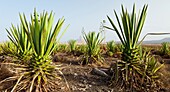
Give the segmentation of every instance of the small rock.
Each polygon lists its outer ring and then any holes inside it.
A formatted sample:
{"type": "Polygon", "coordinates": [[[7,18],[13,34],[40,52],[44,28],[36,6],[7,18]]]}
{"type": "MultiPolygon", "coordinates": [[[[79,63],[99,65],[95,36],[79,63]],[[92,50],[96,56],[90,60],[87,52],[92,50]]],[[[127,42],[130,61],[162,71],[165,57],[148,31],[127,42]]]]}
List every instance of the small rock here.
{"type": "Polygon", "coordinates": [[[64,87],[59,88],[63,90],[66,88],[64,87]]]}
{"type": "Polygon", "coordinates": [[[74,72],[74,76],[77,76],[79,74],[75,73],[74,72]]]}
{"type": "Polygon", "coordinates": [[[93,68],[92,73],[93,74],[97,74],[97,75],[105,77],[109,77],[105,72],[97,68],[93,68]]]}
{"type": "Polygon", "coordinates": [[[78,84],[79,87],[85,88],[86,86],[83,84],[78,84]]]}
{"type": "Polygon", "coordinates": [[[78,89],[85,92],[86,90],[86,88],[80,88],[78,89]]]}
{"type": "Polygon", "coordinates": [[[93,85],[97,84],[95,82],[91,82],[92,86],[93,85]]]}
{"type": "Polygon", "coordinates": [[[87,81],[85,80],[82,82],[85,84],[87,84],[87,81]]]}
{"type": "Polygon", "coordinates": [[[78,89],[74,86],[71,87],[71,88],[73,91],[78,89]]]}

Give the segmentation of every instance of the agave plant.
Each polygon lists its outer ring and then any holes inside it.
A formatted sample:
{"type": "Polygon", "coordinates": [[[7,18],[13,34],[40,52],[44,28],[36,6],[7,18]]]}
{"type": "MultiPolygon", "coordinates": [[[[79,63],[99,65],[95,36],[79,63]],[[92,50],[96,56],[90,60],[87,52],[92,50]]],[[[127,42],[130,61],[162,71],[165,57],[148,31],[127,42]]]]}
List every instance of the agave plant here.
{"type": "Polygon", "coordinates": [[[79,47],[77,48],[79,52],[84,53],[86,53],[87,46],[83,44],[77,46],[79,47]]]}
{"type": "Polygon", "coordinates": [[[116,45],[114,41],[109,41],[111,42],[107,42],[107,49],[112,52],[116,51],[115,50],[115,45],[116,45]]]}
{"type": "Polygon", "coordinates": [[[19,56],[17,48],[12,42],[6,42],[2,44],[1,45],[1,52],[2,50],[1,54],[11,56],[15,56],[13,57],[18,56],[19,56]]]}
{"type": "Polygon", "coordinates": [[[70,40],[68,43],[70,48],[70,52],[74,53],[76,49],[76,44],[77,44],[76,40],[70,40]]]}
{"type": "Polygon", "coordinates": [[[138,56],[137,51],[138,53],[138,47],[141,45],[138,43],[139,39],[144,23],[146,16],[147,5],[144,5],[144,6],[141,13],[140,14],[138,19],[137,20],[135,10],[135,6],[134,4],[132,14],[129,14],[126,9],[126,12],[123,6],[122,4],[122,17],[121,15],[122,22],[122,26],[121,24],[117,14],[114,10],[116,18],[119,25],[120,30],[116,27],[112,20],[109,16],[107,16],[109,20],[113,27],[112,31],[113,29],[117,34],[124,48],[123,53],[123,59],[121,60],[126,60],[127,62],[131,62],[132,60],[136,61],[138,60],[138,56]],[[131,54],[132,53],[134,54],[131,54]]]}
{"type": "Polygon", "coordinates": [[[57,49],[58,47],[58,51],[65,52],[69,51],[68,50],[68,45],[66,44],[58,44],[57,49]]]}
{"type": "Polygon", "coordinates": [[[143,86],[143,88],[142,90],[150,89],[148,90],[153,91],[155,90],[159,91],[159,84],[157,83],[160,83],[158,79],[160,77],[161,73],[158,71],[165,65],[160,63],[162,61],[159,61],[159,59],[152,55],[150,55],[150,52],[145,51],[142,53],[142,57],[141,61],[142,59],[142,64],[143,64],[141,68],[144,70],[142,76],[141,80],[139,81],[142,81],[138,84],[142,84],[139,86],[143,86]]]}
{"type": "Polygon", "coordinates": [[[116,46],[114,45],[116,45],[114,41],[109,41],[111,42],[107,42],[106,47],[107,45],[108,53],[111,57],[115,52],[115,50],[116,46]]]}
{"type": "Polygon", "coordinates": [[[140,43],[138,43],[139,39],[144,23],[146,17],[147,5],[144,5],[141,13],[139,13],[138,18],[135,12],[135,4],[133,7],[132,13],[128,13],[128,11],[124,9],[123,5],[122,4],[122,9],[121,20],[119,19],[117,14],[115,10],[114,12],[118,23],[118,28],[109,16],[107,16],[107,17],[111,24],[113,28],[111,28],[107,27],[107,28],[115,31],[119,38],[123,46],[122,58],[121,61],[117,62],[117,64],[116,66],[118,67],[119,71],[117,69],[117,74],[114,76],[118,76],[114,79],[118,82],[118,80],[122,80],[122,85],[123,87],[126,91],[129,90],[133,91],[135,89],[134,86],[134,85],[138,85],[133,81],[136,81],[134,77],[135,74],[140,74],[141,71],[140,66],[141,66],[139,61],[140,61],[139,49],[140,43]],[[120,76],[117,75],[120,73],[120,76]]]}
{"type": "Polygon", "coordinates": [[[10,31],[6,29],[7,33],[8,33],[8,37],[11,41],[17,48],[17,51],[18,55],[17,56],[21,59],[26,59],[27,56],[28,58],[28,56],[31,52],[31,46],[29,40],[28,42],[28,37],[25,31],[24,32],[24,28],[22,24],[21,25],[16,27],[13,25],[12,26],[10,29],[10,31]]]}
{"type": "Polygon", "coordinates": [[[169,43],[167,42],[162,42],[164,43],[160,43],[162,44],[161,53],[163,55],[168,55],[169,53],[169,43]]]}
{"type": "MultiPolygon", "coordinates": [[[[65,20],[64,18],[58,20],[57,24],[53,27],[54,14],[52,12],[49,14],[46,12],[44,12],[38,15],[38,14],[35,10],[33,15],[31,15],[31,22],[28,22],[24,14],[22,15],[20,14],[21,25],[23,26],[23,29],[27,36],[30,43],[31,47],[33,51],[33,55],[29,63],[25,65],[21,65],[19,66],[23,66],[19,68],[20,72],[16,76],[7,78],[6,80],[12,80],[17,79],[16,83],[15,84],[10,91],[12,92],[17,91],[17,92],[21,91],[36,92],[49,92],[51,87],[49,87],[55,85],[55,83],[53,81],[57,78],[61,79],[60,78],[56,73],[54,70],[58,68],[52,64],[52,59],[51,61],[50,56],[52,52],[55,48],[57,44],[56,43],[56,38],[58,35],[65,20]]],[[[1,84],[5,81],[4,80],[2,81],[0,82],[1,84]]]]}
{"type": "MultiPolygon", "coordinates": [[[[147,91],[148,89],[148,88],[143,88],[145,84],[149,79],[154,80],[153,76],[150,76],[150,74],[152,75],[157,73],[154,73],[162,67],[160,67],[156,65],[155,64],[156,61],[151,57],[147,58],[148,57],[141,58],[141,54],[143,54],[140,49],[141,45],[142,42],[147,35],[165,35],[170,33],[147,33],[139,43],[139,39],[144,23],[146,17],[147,5],[144,5],[142,10],[139,14],[137,19],[135,11],[135,4],[133,7],[132,13],[128,13],[127,9],[125,10],[122,4],[122,8],[121,21],[119,18],[116,12],[117,11],[114,11],[118,24],[118,28],[109,16],[107,16],[113,28],[105,27],[114,31],[115,31],[119,38],[122,44],[123,49],[122,53],[122,57],[120,61],[117,61],[114,69],[115,73],[113,76],[112,80],[118,84],[120,84],[120,87],[124,89],[124,91],[147,91]],[[150,67],[155,67],[153,68],[150,67]],[[140,80],[145,80],[143,81],[140,80]],[[146,62],[147,60],[147,64],[146,62]]],[[[152,88],[149,88],[150,91],[152,88]]],[[[152,82],[151,84],[148,85],[152,85],[152,82]]]]}
{"type": "Polygon", "coordinates": [[[97,33],[97,34],[94,32],[90,32],[87,34],[84,32],[83,31],[84,36],[83,36],[85,41],[87,45],[87,50],[86,57],[87,55],[86,59],[86,63],[87,65],[90,61],[91,63],[98,62],[99,64],[98,59],[102,60],[100,56],[100,45],[104,38],[101,38],[100,33],[97,33]]]}

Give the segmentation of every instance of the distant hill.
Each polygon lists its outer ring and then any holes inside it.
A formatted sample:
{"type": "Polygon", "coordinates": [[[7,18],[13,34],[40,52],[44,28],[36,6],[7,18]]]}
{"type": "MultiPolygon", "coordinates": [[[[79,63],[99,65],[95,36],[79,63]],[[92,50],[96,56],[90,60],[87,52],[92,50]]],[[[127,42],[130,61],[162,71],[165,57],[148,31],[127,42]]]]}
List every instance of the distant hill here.
{"type": "Polygon", "coordinates": [[[153,40],[147,41],[143,41],[143,44],[161,44],[163,42],[170,42],[170,38],[163,38],[165,39],[157,40],[153,40]]]}

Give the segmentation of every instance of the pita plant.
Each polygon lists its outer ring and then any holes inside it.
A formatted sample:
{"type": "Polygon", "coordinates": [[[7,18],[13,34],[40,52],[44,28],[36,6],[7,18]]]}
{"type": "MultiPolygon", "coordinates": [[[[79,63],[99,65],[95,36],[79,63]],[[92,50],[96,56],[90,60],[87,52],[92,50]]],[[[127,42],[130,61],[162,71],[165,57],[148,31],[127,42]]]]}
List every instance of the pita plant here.
{"type": "Polygon", "coordinates": [[[106,46],[108,51],[107,50],[108,55],[112,56],[115,52],[116,45],[114,41],[109,41],[111,42],[107,42],[106,46]]]}
{"type": "Polygon", "coordinates": [[[121,60],[117,61],[115,67],[113,67],[114,69],[114,73],[112,79],[112,83],[117,85],[125,91],[131,91],[129,92],[138,91],[143,91],[152,90],[153,88],[151,87],[149,88],[143,85],[151,86],[152,85],[157,85],[150,81],[151,79],[153,82],[155,76],[158,74],[156,72],[160,69],[162,65],[161,66],[157,65],[157,61],[152,57],[142,57],[141,59],[141,55],[144,54],[141,49],[141,44],[144,39],[147,35],[161,35],[170,34],[168,33],[147,33],[140,42],[139,40],[139,36],[140,37],[147,13],[146,13],[148,5],[144,5],[141,12],[140,11],[138,16],[137,17],[135,10],[135,3],[132,10],[132,13],[129,13],[126,8],[125,10],[122,4],[122,11],[120,20],[115,10],[114,12],[118,25],[117,27],[116,25],[108,15],[107,17],[111,24],[113,28],[105,27],[111,30],[115,31],[119,38],[122,44],[122,56],[121,60]],[[149,84],[148,82],[149,80],[149,84]]]}
{"type": "Polygon", "coordinates": [[[120,61],[116,63],[117,69],[116,67],[115,79],[117,83],[121,80],[121,83],[120,83],[124,90],[125,89],[127,92],[128,90],[132,91],[136,89],[136,88],[133,86],[138,85],[133,82],[138,80],[134,77],[140,75],[141,70],[140,67],[141,66],[139,61],[140,61],[139,49],[140,43],[138,43],[139,39],[144,23],[146,17],[147,5],[144,5],[142,10],[139,14],[137,19],[137,16],[135,10],[135,4],[133,7],[132,13],[128,13],[127,9],[124,9],[123,4],[122,7],[122,11],[121,18],[119,19],[117,14],[115,10],[114,13],[117,20],[118,26],[118,28],[109,16],[107,16],[107,17],[111,24],[113,28],[111,28],[107,27],[107,28],[115,31],[119,38],[123,46],[123,48],[122,57],[120,61]]]}
{"type": "Polygon", "coordinates": [[[16,46],[11,42],[4,42],[6,43],[2,43],[0,47],[1,47],[1,52],[2,50],[1,54],[4,55],[15,57],[15,56],[19,56],[18,51],[17,53],[18,50],[16,46]]]}
{"type": "Polygon", "coordinates": [[[87,52],[86,51],[87,48],[85,44],[77,44],[75,52],[73,54],[76,56],[85,56],[83,55],[87,52]]]}
{"type": "Polygon", "coordinates": [[[97,34],[94,32],[90,32],[87,34],[84,32],[83,31],[84,36],[83,36],[85,41],[87,45],[87,47],[86,60],[85,64],[94,63],[99,63],[99,65],[102,60],[100,54],[100,46],[101,42],[105,39],[101,37],[99,32],[98,34],[97,32],[97,34]]]}
{"type": "Polygon", "coordinates": [[[161,49],[161,54],[164,55],[168,55],[169,53],[169,43],[168,42],[164,42],[160,44],[162,45],[161,49]]]}
{"type": "Polygon", "coordinates": [[[68,50],[68,45],[66,44],[58,44],[58,46],[57,47],[59,52],[67,52],[68,50]]]}
{"type": "Polygon", "coordinates": [[[80,47],[80,52],[85,53],[86,53],[87,46],[83,44],[78,46],[80,47]]]}
{"type": "Polygon", "coordinates": [[[77,43],[76,40],[70,40],[68,43],[70,48],[70,52],[73,53],[75,52],[77,44],[76,46],[77,43]]]}
{"type": "MultiPolygon", "coordinates": [[[[145,51],[141,51],[143,52],[141,55],[141,63],[142,63],[141,67],[142,65],[141,69],[143,69],[143,73],[141,73],[142,76],[139,83],[137,84],[141,84],[137,86],[143,86],[143,89],[138,89],[140,92],[140,90],[144,90],[147,91],[145,90],[155,91],[159,91],[160,86],[160,82],[161,83],[159,79],[160,75],[162,75],[161,72],[158,71],[165,65],[163,63],[159,63],[162,61],[158,61],[160,60],[154,56],[150,54],[150,52],[145,51]]],[[[142,87],[137,87],[140,88],[142,87]]]]}
{"type": "Polygon", "coordinates": [[[34,14],[31,15],[31,20],[30,22],[26,20],[26,16],[23,14],[21,15],[20,13],[20,18],[23,32],[27,34],[25,36],[29,37],[28,38],[29,43],[30,41],[31,48],[33,52],[31,53],[33,54],[30,60],[31,61],[26,64],[22,65],[17,65],[19,70],[18,74],[15,76],[14,76],[7,78],[0,82],[0,84],[7,80],[17,80],[15,84],[16,85],[11,85],[11,87],[7,90],[10,90],[12,92],[17,92],[21,91],[30,92],[50,92],[52,87],[52,86],[56,85],[56,82],[53,80],[60,79],[61,79],[54,70],[59,69],[53,64],[52,63],[51,56],[50,56],[57,44],[56,43],[56,38],[58,35],[60,31],[65,20],[64,18],[59,19],[57,23],[56,23],[53,28],[54,15],[52,12],[49,14],[46,12],[45,12],[38,14],[35,9],[34,12],[34,14]]]}

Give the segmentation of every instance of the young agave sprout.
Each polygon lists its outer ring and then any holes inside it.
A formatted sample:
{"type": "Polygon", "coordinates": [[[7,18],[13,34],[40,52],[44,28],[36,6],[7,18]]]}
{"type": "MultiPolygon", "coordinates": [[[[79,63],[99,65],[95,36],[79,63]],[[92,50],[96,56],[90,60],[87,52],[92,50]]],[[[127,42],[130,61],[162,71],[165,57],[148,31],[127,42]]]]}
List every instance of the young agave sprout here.
{"type": "MultiPolygon", "coordinates": [[[[49,14],[46,12],[39,14],[35,11],[34,10],[34,14],[31,15],[31,22],[28,22],[24,14],[22,16],[20,13],[20,18],[22,27],[22,31],[28,39],[26,39],[30,42],[31,48],[33,51],[33,55],[29,63],[25,65],[21,65],[19,68],[20,71],[16,76],[10,77],[0,82],[1,85],[5,80],[12,80],[17,79],[17,80],[14,86],[10,85],[12,86],[12,89],[8,89],[11,91],[9,92],[21,92],[19,91],[28,92],[50,92],[51,90],[51,86],[55,85],[54,80],[57,78],[61,79],[60,78],[55,71],[55,69],[57,69],[52,63],[52,61],[50,57],[51,54],[55,48],[57,44],[55,44],[56,40],[56,38],[58,35],[65,20],[64,18],[59,19],[57,23],[53,28],[54,15],[52,12],[49,14]]],[[[17,43],[15,44],[19,45],[21,44],[17,43]]],[[[14,36],[17,34],[13,35],[14,36]]]]}
{"type": "Polygon", "coordinates": [[[66,44],[60,44],[57,46],[59,53],[60,51],[63,52],[67,52],[68,50],[68,45],[66,44]]]}
{"type": "Polygon", "coordinates": [[[162,44],[161,53],[163,55],[168,55],[169,53],[169,43],[167,42],[162,42],[164,43],[160,43],[162,44]]]}
{"type": "Polygon", "coordinates": [[[3,55],[14,56],[20,57],[18,51],[18,47],[17,49],[16,45],[11,42],[4,42],[6,43],[2,43],[0,46],[0,48],[2,52],[1,52],[3,55]]]}
{"type": "Polygon", "coordinates": [[[107,46],[108,51],[107,51],[110,56],[114,55],[112,54],[115,53],[115,46],[116,48],[115,44],[116,45],[114,41],[109,41],[111,42],[107,42],[106,46],[107,46]]]}
{"type": "Polygon", "coordinates": [[[78,44],[76,48],[76,55],[78,56],[82,55],[86,53],[87,46],[84,44],[78,44]]]}
{"type": "Polygon", "coordinates": [[[98,34],[97,32],[97,34],[94,32],[90,32],[87,34],[84,32],[83,31],[84,36],[83,36],[85,41],[87,45],[86,61],[85,64],[88,64],[90,62],[91,63],[95,63],[95,62],[100,64],[99,60],[100,61],[102,61],[100,54],[100,46],[101,42],[105,39],[101,37],[99,32],[98,34]]]}
{"type": "Polygon", "coordinates": [[[70,48],[70,52],[74,53],[76,49],[76,44],[77,44],[76,40],[70,40],[68,43],[70,48]]]}

